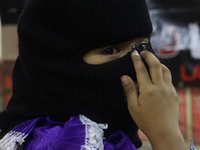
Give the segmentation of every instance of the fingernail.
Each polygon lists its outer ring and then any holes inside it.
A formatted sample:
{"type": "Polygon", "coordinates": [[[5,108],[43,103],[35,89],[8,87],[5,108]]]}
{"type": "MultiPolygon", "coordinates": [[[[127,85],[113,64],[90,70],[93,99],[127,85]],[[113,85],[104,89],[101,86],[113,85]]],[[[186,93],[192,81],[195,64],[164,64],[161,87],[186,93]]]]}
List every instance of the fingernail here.
{"type": "Polygon", "coordinates": [[[139,56],[139,52],[138,54],[137,50],[134,50],[133,53],[134,55],[139,56]]]}
{"type": "Polygon", "coordinates": [[[142,54],[144,53],[147,52],[147,50],[143,50],[139,53],[142,54]]]}
{"type": "Polygon", "coordinates": [[[129,82],[128,78],[126,76],[122,76],[121,79],[121,81],[123,85],[127,85],[129,82]]]}

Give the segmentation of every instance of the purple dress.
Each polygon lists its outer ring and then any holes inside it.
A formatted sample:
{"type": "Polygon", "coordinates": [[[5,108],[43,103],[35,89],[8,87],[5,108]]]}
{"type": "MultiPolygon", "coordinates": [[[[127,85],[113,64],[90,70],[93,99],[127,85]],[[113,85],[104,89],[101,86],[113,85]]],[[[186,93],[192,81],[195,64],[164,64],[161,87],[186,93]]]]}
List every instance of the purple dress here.
{"type": "Polygon", "coordinates": [[[23,150],[137,150],[127,136],[121,131],[115,133],[106,139],[103,137],[104,133],[103,129],[107,129],[108,126],[105,124],[98,124],[94,122],[82,115],[80,115],[75,117],[71,117],[70,120],[65,123],[52,122],[49,118],[45,118],[43,117],[30,120],[24,122],[15,127],[0,140],[0,150],[16,150],[21,145],[23,145],[23,150]]]}

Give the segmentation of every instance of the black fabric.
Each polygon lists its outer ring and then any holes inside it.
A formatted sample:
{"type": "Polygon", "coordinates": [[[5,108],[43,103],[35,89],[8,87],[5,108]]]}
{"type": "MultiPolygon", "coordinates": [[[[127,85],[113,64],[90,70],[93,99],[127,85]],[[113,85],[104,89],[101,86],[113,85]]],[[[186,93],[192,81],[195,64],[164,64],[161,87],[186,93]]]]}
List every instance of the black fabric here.
{"type": "Polygon", "coordinates": [[[19,16],[21,12],[24,7],[25,1],[27,0],[1,0],[0,3],[0,9],[1,21],[2,25],[9,24],[16,24],[18,20],[19,16]]]}
{"type": "Polygon", "coordinates": [[[13,94],[5,111],[0,114],[0,128],[4,130],[8,130],[23,121],[29,119],[40,116],[49,116],[52,120],[65,122],[72,116],[81,114],[99,123],[108,123],[109,127],[105,132],[105,137],[116,131],[121,130],[128,134],[136,147],[141,147],[141,142],[137,134],[138,128],[132,119],[127,108],[127,104],[124,100],[123,95],[123,89],[120,82],[120,77],[125,74],[130,76],[136,81],[135,73],[129,52],[125,57],[110,62],[98,65],[92,65],[88,64],[83,61],[83,55],[92,49],[117,43],[140,37],[149,37],[152,31],[151,23],[145,1],[146,0],[77,0],[30,0],[20,18],[18,26],[19,46],[19,56],[16,62],[13,72],[13,94]]]}

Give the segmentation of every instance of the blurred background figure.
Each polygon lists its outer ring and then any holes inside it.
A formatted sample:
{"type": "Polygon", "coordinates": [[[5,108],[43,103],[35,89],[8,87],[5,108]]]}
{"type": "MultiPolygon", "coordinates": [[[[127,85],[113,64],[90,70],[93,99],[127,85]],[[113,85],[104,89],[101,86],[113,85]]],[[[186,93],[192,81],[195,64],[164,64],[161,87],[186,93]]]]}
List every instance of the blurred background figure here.
{"type": "MultiPolygon", "coordinates": [[[[173,82],[179,95],[180,101],[180,128],[185,139],[189,144],[193,137],[195,145],[200,145],[200,17],[200,0],[147,0],[148,5],[153,25],[154,30],[150,40],[156,55],[160,60],[164,64],[170,69],[173,77],[173,82]]],[[[11,96],[12,90],[12,83],[11,78],[13,66],[18,53],[17,38],[17,20],[25,5],[28,0],[1,0],[0,3],[1,27],[0,32],[1,32],[0,45],[0,111],[4,110],[11,96]]],[[[142,140],[148,142],[146,137],[140,131],[140,136],[142,140]]]]}

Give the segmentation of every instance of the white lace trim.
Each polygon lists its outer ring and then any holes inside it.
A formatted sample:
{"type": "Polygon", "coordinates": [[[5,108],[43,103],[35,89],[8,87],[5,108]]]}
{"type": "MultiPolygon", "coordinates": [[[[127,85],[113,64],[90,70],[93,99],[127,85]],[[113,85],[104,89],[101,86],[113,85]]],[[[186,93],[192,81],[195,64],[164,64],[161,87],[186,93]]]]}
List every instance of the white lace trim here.
{"type": "Polygon", "coordinates": [[[85,139],[85,145],[83,145],[81,146],[81,150],[104,150],[103,139],[104,131],[101,129],[107,129],[108,125],[106,124],[99,124],[99,125],[95,122],[94,122],[82,115],[79,115],[80,120],[84,125],[85,123],[85,134],[86,132],[85,139]]]}
{"type": "Polygon", "coordinates": [[[11,131],[5,135],[0,141],[0,150],[15,150],[17,145],[18,142],[21,146],[25,141],[24,140],[28,135],[29,134],[25,134],[20,132],[13,131],[11,131]]]}

